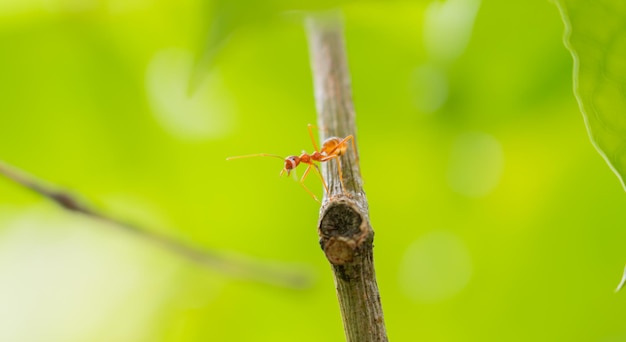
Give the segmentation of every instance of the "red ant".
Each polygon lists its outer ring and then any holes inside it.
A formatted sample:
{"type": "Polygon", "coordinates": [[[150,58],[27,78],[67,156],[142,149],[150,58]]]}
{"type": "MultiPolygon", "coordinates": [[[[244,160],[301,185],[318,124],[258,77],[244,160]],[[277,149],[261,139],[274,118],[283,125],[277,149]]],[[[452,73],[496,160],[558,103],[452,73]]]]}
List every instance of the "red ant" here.
{"type": "Polygon", "coordinates": [[[322,176],[318,166],[315,162],[325,162],[333,159],[337,160],[339,176],[342,188],[344,189],[340,158],[346,151],[348,147],[347,142],[351,141],[353,150],[356,156],[356,152],[353,135],[349,135],[344,138],[333,137],[329,138],[324,141],[320,150],[316,144],[312,130],[313,125],[309,124],[308,131],[315,150],[313,153],[309,154],[304,151],[298,156],[293,155],[285,158],[277,155],[263,153],[239,156],[229,157],[225,160],[253,157],[272,157],[284,159],[284,166],[280,173],[281,177],[286,172],[288,176],[301,162],[308,165],[299,181],[302,186],[315,200],[319,202],[317,198],[306,186],[304,182],[310,171],[312,169],[316,172],[322,181],[326,193],[329,192],[327,184],[322,176]]]}

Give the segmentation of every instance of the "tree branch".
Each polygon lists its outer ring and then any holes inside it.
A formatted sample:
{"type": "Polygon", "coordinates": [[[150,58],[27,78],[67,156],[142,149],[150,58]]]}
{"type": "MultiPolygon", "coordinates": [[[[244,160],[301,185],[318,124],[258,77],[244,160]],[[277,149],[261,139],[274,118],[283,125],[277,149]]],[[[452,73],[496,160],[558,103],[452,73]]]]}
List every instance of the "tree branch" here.
{"type": "Polygon", "coordinates": [[[347,340],[351,342],[376,341],[387,341],[386,333],[380,297],[376,281],[373,260],[373,241],[374,233],[369,220],[367,199],[363,190],[356,148],[355,112],[353,107],[349,73],[346,58],[341,17],[339,13],[334,12],[308,16],[306,22],[314,84],[317,111],[321,138],[354,136],[355,142],[340,159],[343,183],[339,177],[338,162],[322,163],[322,173],[328,184],[329,193],[325,195],[320,212],[319,226],[320,244],[332,267],[347,340]]]}
{"type": "Polygon", "coordinates": [[[95,220],[104,222],[125,232],[134,235],[142,240],[147,241],[172,253],[204,267],[218,271],[233,277],[252,280],[284,287],[295,288],[305,288],[311,286],[311,278],[303,272],[286,270],[279,267],[272,267],[250,259],[227,257],[216,252],[189,246],[145,228],[131,224],[107,215],[90,207],[65,191],[49,185],[43,181],[25,173],[12,166],[0,161],[0,174],[20,185],[54,202],[68,211],[86,216],[95,220]]]}

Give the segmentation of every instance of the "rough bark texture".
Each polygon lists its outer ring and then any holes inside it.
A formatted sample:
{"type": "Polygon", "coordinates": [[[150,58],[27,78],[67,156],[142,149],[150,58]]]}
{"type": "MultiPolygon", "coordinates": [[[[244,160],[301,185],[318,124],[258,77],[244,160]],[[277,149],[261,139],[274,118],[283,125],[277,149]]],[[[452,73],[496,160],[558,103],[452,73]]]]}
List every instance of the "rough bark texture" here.
{"type": "Polygon", "coordinates": [[[319,226],[320,244],[332,267],[347,341],[387,341],[386,332],[378,287],[376,281],[373,260],[373,241],[374,233],[369,221],[367,200],[363,191],[356,147],[355,113],[353,108],[350,82],[343,36],[342,20],[338,13],[327,13],[318,15],[312,15],[307,18],[307,27],[318,117],[321,138],[354,136],[354,142],[340,159],[322,163],[322,173],[328,184],[329,192],[325,195],[320,212],[319,226]],[[340,178],[339,166],[341,170],[343,183],[340,178]]]}

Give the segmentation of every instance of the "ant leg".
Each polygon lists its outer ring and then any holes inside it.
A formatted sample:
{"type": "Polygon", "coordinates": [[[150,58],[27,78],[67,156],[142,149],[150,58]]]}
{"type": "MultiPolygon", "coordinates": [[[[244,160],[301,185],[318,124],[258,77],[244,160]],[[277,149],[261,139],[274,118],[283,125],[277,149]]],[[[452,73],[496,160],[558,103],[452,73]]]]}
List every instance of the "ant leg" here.
{"type": "Polygon", "coordinates": [[[326,183],[319,169],[317,164],[310,164],[314,166],[314,171],[317,173],[321,180],[325,190],[328,195],[329,193],[329,191],[326,183]]]}
{"type": "Polygon", "coordinates": [[[351,143],[354,156],[357,166],[359,169],[360,170],[359,156],[358,156],[355,144],[355,140],[353,136],[351,135],[350,134],[351,139],[351,143]]]}
{"type": "Polygon", "coordinates": [[[343,181],[342,168],[340,160],[340,157],[338,157],[334,159],[336,159],[338,171],[340,182],[341,187],[343,195],[344,194],[346,194],[344,182],[343,181]]]}
{"type": "Polygon", "coordinates": [[[335,155],[333,155],[322,159],[321,158],[321,162],[331,161],[329,160],[335,159],[337,163],[337,168],[340,181],[341,188],[343,194],[349,196],[347,197],[351,197],[351,195],[345,191],[345,185],[343,179],[343,175],[341,163],[340,158],[342,157],[335,155]]]}
{"type": "Polygon", "coordinates": [[[312,128],[316,126],[309,124],[308,125],[308,131],[312,142],[315,150],[317,152],[319,152],[319,149],[315,141],[313,131],[312,133],[312,128]]]}
{"type": "Polygon", "coordinates": [[[300,180],[300,183],[307,193],[313,197],[313,199],[319,203],[321,203],[315,195],[308,189],[304,183],[305,180],[313,164],[309,164],[302,177],[300,180]]]}
{"type": "Polygon", "coordinates": [[[332,159],[335,159],[337,163],[337,168],[341,187],[343,195],[344,194],[350,196],[350,194],[345,192],[345,185],[343,180],[343,176],[342,167],[340,159],[342,157],[335,155],[328,157],[321,160],[323,162],[328,161],[332,159]]]}

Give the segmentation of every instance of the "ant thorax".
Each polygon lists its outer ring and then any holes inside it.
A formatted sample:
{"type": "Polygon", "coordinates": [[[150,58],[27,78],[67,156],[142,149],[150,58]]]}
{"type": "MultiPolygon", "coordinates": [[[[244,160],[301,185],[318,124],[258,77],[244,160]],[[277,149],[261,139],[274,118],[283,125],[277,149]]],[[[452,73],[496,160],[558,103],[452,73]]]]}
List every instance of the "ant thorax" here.
{"type": "Polygon", "coordinates": [[[311,159],[314,159],[312,155],[310,155],[304,151],[303,151],[301,155],[299,157],[300,162],[307,164],[311,163],[311,159]]]}
{"type": "Polygon", "coordinates": [[[325,156],[325,154],[317,151],[314,151],[310,156],[311,159],[316,161],[320,161],[321,158],[325,156]]]}

